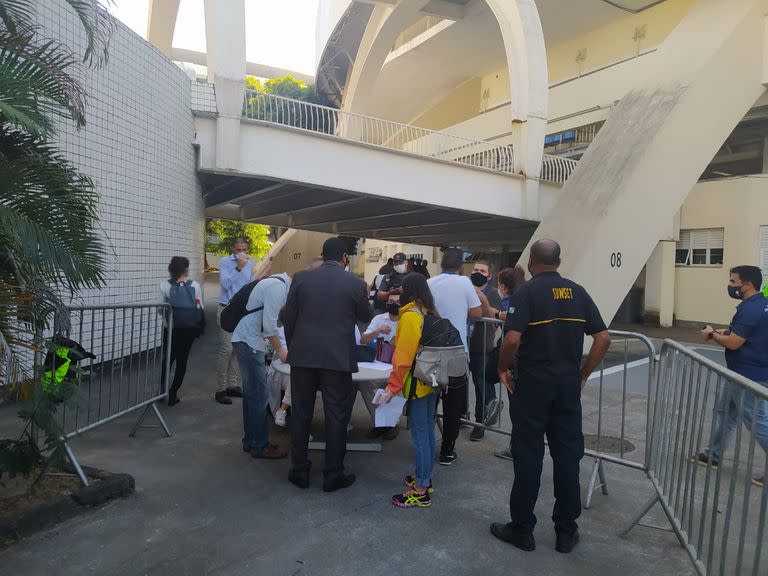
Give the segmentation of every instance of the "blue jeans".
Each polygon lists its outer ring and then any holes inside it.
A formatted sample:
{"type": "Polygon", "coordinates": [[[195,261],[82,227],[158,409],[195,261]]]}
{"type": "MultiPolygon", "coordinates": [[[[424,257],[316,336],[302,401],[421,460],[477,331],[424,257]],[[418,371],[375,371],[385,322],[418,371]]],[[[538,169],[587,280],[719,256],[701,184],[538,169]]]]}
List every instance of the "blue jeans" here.
{"type": "Polygon", "coordinates": [[[409,401],[408,415],[410,428],[416,455],[415,479],[418,486],[428,487],[431,479],[432,471],[436,455],[435,426],[435,418],[437,403],[436,395],[432,394],[423,398],[413,399],[409,401]]]}
{"type": "MultiPolygon", "coordinates": [[[[723,454],[738,426],[740,398],[740,388],[733,384],[727,383],[722,390],[719,398],[710,446],[702,451],[714,462],[721,461],[723,454]]],[[[768,453],[768,402],[757,398],[754,394],[744,391],[742,418],[748,429],[754,433],[756,442],[768,453]],[[757,404],[756,422],[752,422],[755,411],[755,401],[757,404]]],[[[768,382],[760,382],[759,384],[768,387],[768,382]]]]}
{"type": "Polygon", "coordinates": [[[267,402],[268,398],[266,382],[265,352],[254,351],[248,344],[241,342],[234,342],[232,346],[239,365],[243,387],[243,397],[242,402],[244,435],[242,441],[244,447],[258,453],[267,448],[269,428],[267,410],[267,402]]]}

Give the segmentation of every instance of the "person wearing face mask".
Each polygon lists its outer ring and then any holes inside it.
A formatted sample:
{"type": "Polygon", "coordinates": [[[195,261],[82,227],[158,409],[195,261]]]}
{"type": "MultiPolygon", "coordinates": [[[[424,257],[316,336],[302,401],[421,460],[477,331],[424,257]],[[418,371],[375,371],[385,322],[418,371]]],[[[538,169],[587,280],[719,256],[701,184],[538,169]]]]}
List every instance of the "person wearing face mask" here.
{"type": "Polygon", "coordinates": [[[300,488],[309,488],[311,463],[308,458],[308,444],[317,390],[322,393],[325,418],[326,443],[323,491],[330,492],[349,487],[355,482],[355,475],[345,473],[344,464],[348,426],[357,391],[351,375],[357,371],[355,332],[357,322],[368,323],[372,318],[366,283],[344,269],[349,261],[346,244],[341,238],[333,237],[325,241],[322,248],[323,264],[317,269],[298,272],[292,281],[285,305],[281,313],[288,348],[287,361],[291,368],[292,425],[291,430],[292,460],[289,481],[300,488]]]}
{"type": "MultiPolygon", "coordinates": [[[[399,304],[391,298],[387,305],[387,311],[374,317],[370,324],[360,339],[361,345],[372,345],[380,338],[386,342],[394,342],[399,316],[399,304]]],[[[381,437],[385,440],[393,440],[399,435],[399,429],[395,427],[375,427],[375,406],[372,401],[377,389],[385,387],[386,382],[375,382],[365,381],[358,383],[358,388],[365,405],[369,412],[374,426],[366,436],[370,439],[376,439],[381,437]]]]}
{"type": "MultiPolygon", "coordinates": [[[[489,425],[493,424],[498,416],[498,410],[499,404],[493,379],[489,382],[486,377],[485,370],[487,359],[494,347],[497,328],[496,324],[476,323],[470,326],[469,350],[470,370],[474,384],[475,396],[475,421],[489,425]]],[[[493,284],[494,274],[493,264],[487,259],[481,258],[475,262],[470,279],[478,294],[482,293],[487,299],[494,316],[498,317],[501,302],[496,288],[493,284]]],[[[479,441],[483,439],[485,430],[479,427],[475,427],[470,434],[470,441],[479,441]]]]}
{"type": "Polygon", "coordinates": [[[381,314],[386,312],[386,306],[391,297],[398,299],[401,292],[401,285],[408,271],[408,264],[404,253],[397,253],[392,258],[393,262],[394,274],[389,275],[384,278],[379,287],[376,297],[374,307],[377,313],[381,314]]]}
{"type": "MultiPolygon", "coordinates": [[[[707,325],[700,333],[705,341],[712,341],[725,349],[727,368],[768,388],[768,300],[757,288],[762,285],[762,273],[760,268],[753,266],[738,266],[731,269],[727,288],[728,296],[740,302],[728,330],[716,330],[707,325]]],[[[705,447],[696,459],[701,465],[717,468],[738,424],[741,393],[737,386],[728,383],[721,392],[710,446],[705,447]]],[[[741,417],[746,425],[753,433],[758,444],[768,453],[768,402],[759,399],[749,392],[744,392],[741,417]],[[756,413],[756,421],[752,421],[756,413]],[[755,412],[756,401],[758,405],[755,412]]],[[[753,477],[753,483],[761,487],[764,485],[764,475],[753,477]]]]}

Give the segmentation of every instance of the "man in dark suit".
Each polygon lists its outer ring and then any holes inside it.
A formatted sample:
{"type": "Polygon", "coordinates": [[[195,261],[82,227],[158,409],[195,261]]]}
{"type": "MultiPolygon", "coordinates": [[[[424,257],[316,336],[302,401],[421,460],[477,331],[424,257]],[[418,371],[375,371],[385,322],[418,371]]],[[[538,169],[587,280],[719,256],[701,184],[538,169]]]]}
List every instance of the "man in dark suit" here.
{"type": "Polygon", "coordinates": [[[288,362],[291,367],[291,385],[293,420],[291,429],[292,463],[289,480],[300,488],[308,488],[311,463],[308,459],[308,444],[316,394],[318,390],[322,393],[325,417],[326,448],[323,490],[329,492],[351,486],[355,480],[354,474],[344,474],[344,458],[346,450],[347,429],[357,390],[352,380],[352,373],[357,371],[355,332],[356,322],[369,322],[372,316],[365,283],[344,269],[349,261],[345,242],[339,238],[330,238],[324,243],[322,254],[325,263],[317,269],[299,272],[294,276],[282,315],[288,348],[288,362]]]}

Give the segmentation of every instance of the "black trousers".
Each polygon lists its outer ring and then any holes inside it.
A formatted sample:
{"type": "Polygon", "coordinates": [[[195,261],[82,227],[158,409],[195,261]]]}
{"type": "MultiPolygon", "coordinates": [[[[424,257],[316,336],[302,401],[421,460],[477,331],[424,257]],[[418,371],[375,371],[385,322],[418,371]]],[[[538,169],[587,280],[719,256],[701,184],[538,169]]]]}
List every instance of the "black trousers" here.
{"type": "MultiPolygon", "coordinates": [[[[174,396],[181,386],[186,373],[188,361],[192,345],[199,332],[198,328],[174,328],[172,332],[170,355],[170,365],[176,364],[176,368],[174,378],[169,388],[169,393],[174,396]]],[[[165,379],[165,357],[162,364],[161,381],[165,379]]],[[[163,337],[164,347],[167,345],[167,329],[163,337]]]]}
{"type": "Polygon", "coordinates": [[[539,492],[544,453],[544,437],[546,433],[553,464],[554,496],[556,500],[552,517],[557,532],[574,533],[578,527],[576,521],[581,512],[579,473],[580,461],[584,453],[584,444],[579,379],[578,375],[552,381],[530,380],[522,378],[518,381],[515,393],[510,396],[510,410],[512,417],[512,434],[510,447],[513,458],[515,478],[510,497],[510,511],[512,524],[522,532],[533,532],[536,522],[534,511],[539,492]]]}
{"type": "Polygon", "coordinates": [[[442,393],[443,432],[442,437],[441,453],[449,453],[454,450],[456,440],[459,434],[460,424],[459,420],[465,415],[467,410],[468,379],[465,375],[459,378],[451,378],[447,390],[442,393]]]}
{"type": "Polygon", "coordinates": [[[352,380],[352,374],[348,372],[296,367],[291,367],[292,422],[291,429],[292,459],[292,468],[296,473],[303,474],[308,473],[310,464],[308,457],[308,444],[317,390],[321,391],[324,408],[326,445],[324,475],[326,480],[332,480],[342,475],[344,471],[344,459],[346,451],[347,430],[357,392],[357,386],[352,380]]]}

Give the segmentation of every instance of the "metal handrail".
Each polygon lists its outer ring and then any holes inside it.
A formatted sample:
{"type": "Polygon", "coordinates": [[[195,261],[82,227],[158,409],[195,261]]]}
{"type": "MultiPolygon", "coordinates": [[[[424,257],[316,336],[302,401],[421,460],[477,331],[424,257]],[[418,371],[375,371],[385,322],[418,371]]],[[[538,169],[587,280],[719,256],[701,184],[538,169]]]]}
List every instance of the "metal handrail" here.
{"type": "Polygon", "coordinates": [[[564,183],[571,175],[578,164],[577,160],[556,155],[544,154],[542,163],[541,180],[551,181],[557,183],[564,183]]]}
{"type": "Polygon", "coordinates": [[[515,174],[513,146],[495,144],[485,141],[474,140],[401,123],[344,111],[331,107],[246,89],[243,108],[243,117],[253,120],[281,125],[401,152],[510,174],[515,174]]]}

